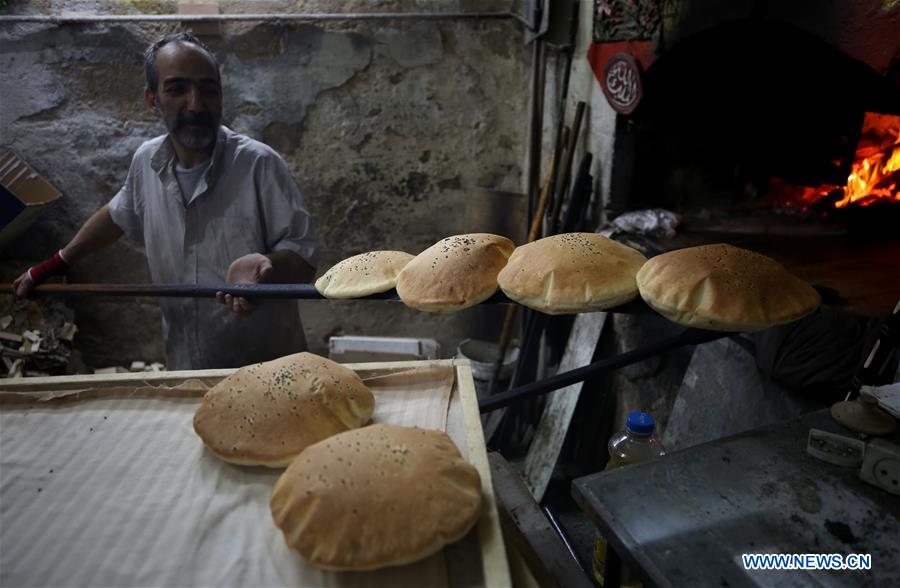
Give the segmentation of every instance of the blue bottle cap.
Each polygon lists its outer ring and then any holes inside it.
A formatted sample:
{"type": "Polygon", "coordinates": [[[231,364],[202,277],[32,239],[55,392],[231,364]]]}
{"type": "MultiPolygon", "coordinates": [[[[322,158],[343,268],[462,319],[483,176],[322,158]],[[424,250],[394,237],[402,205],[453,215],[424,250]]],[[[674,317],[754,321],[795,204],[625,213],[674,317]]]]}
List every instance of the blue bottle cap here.
{"type": "Polygon", "coordinates": [[[653,434],[655,423],[653,418],[650,414],[642,412],[632,412],[628,414],[626,422],[626,429],[633,434],[641,436],[649,436],[653,434]]]}

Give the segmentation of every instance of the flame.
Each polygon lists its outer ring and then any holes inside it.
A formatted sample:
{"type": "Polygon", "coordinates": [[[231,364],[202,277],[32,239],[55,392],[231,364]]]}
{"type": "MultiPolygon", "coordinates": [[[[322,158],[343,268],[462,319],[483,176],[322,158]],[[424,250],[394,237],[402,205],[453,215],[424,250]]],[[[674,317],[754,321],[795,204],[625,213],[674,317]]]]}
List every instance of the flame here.
{"type": "Polygon", "coordinates": [[[900,192],[897,188],[897,181],[892,181],[883,185],[882,180],[900,168],[900,131],[891,149],[854,163],[853,167],[846,186],[843,199],[835,203],[835,207],[842,208],[850,204],[866,206],[882,198],[900,201],[900,192]]]}
{"type": "Polygon", "coordinates": [[[814,187],[793,186],[776,180],[770,182],[776,205],[786,210],[807,212],[814,205],[823,215],[828,208],[844,208],[850,206],[867,206],[885,200],[900,202],[900,172],[900,121],[900,117],[867,112],[863,128],[863,137],[857,150],[856,158],[845,186],[825,185],[814,187]]]}

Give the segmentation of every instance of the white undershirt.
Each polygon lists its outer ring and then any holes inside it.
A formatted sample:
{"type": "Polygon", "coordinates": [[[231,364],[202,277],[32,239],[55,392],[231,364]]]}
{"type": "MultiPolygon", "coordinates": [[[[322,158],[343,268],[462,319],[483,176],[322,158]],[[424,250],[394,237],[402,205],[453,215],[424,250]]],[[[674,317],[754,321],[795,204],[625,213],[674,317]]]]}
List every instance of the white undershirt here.
{"type": "Polygon", "coordinates": [[[210,165],[211,159],[206,161],[191,168],[184,168],[178,163],[176,158],[175,166],[176,178],[181,191],[183,202],[185,206],[191,201],[200,182],[204,174],[210,165]]]}

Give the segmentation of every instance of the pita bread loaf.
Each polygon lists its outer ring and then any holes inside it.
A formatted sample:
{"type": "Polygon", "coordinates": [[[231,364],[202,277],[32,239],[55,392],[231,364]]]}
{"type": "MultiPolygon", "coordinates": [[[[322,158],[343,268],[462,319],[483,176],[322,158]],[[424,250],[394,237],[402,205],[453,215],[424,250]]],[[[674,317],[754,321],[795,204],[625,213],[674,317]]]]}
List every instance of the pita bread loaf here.
{"type": "Polygon", "coordinates": [[[401,251],[375,251],[356,255],[346,259],[333,266],[314,283],[317,291],[325,297],[331,299],[342,299],[355,298],[388,291],[395,288],[398,274],[414,256],[401,251]]]}
{"type": "Polygon", "coordinates": [[[460,310],[478,304],[493,295],[497,289],[497,274],[506,264],[515,247],[514,243],[505,237],[484,233],[474,233],[447,237],[425,250],[408,263],[398,277],[396,289],[403,302],[410,307],[429,312],[447,312],[460,310]]]}
{"type": "Polygon", "coordinates": [[[275,523],[283,532],[287,543],[313,565],[330,570],[369,570],[414,562],[437,552],[445,545],[461,539],[477,521],[481,508],[481,483],[477,470],[465,461],[449,437],[441,431],[384,424],[377,424],[337,435],[307,448],[284,472],[275,485],[270,504],[275,523]]]}
{"type": "Polygon", "coordinates": [[[514,251],[508,263],[498,275],[498,283],[505,294],[511,299],[535,310],[549,314],[562,314],[599,311],[617,306],[636,298],[639,292],[634,276],[647,259],[636,250],[594,233],[567,233],[541,239],[519,247],[514,251]]]}
{"type": "Polygon", "coordinates": [[[675,250],[650,259],[636,275],[641,296],[653,309],[674,322],[687,326],[720,331],[755,331],[796,320],[815,310],[820,302],[820,296],[810,285],[791,274],[778,262],[760,254],[726,244],[715,244],[675,250]]]}
{"type": "Polygon", "coordinates": [[[285,467],[306,447],[328,437],[363,425],[370,419],[374,406],[374,396],[353,371],[325,358],[304,352],[241,368],[220,382],[206,393],[193,419],[194,429],[208,449],[223,460],[240,465],[263,465],[273,467],[285,467]]]}

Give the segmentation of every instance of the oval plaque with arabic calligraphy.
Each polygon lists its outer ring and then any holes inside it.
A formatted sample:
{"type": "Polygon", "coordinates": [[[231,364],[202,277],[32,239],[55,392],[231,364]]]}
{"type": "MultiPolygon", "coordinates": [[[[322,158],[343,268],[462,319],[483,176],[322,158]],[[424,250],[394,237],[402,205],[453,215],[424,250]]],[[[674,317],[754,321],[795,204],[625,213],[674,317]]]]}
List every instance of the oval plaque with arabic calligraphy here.
{"type": "Polygon", "coordinates": [[[617,53],[610,58],[604,70],[603,83],[603,90],[608,101],[614,110],[622,114],[631,114],[637,106],[642,96],[641,75],[639,65],[631,55],[626,53],[617,53]]]}

